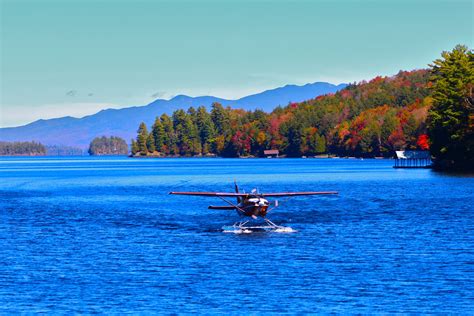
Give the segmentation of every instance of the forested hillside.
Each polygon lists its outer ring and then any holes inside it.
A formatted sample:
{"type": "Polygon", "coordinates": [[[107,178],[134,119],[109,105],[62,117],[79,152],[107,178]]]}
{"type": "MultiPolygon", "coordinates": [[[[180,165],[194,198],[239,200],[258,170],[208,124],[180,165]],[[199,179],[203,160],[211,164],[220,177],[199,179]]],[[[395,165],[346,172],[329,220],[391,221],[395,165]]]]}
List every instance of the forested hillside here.
{"type": "Polygon", "coordinates": [[[401,71],[393,77],[377,77],[368,82],[352,84],[337,92],[299,103],[292,103],[285,107],[278,107],[269,114],[259,110],[252,111],[236,110],[214,102],[210,113],[203,107],[190,107],[187,111],[177,110],[170,116],[164,114],[157,118],[149,131],[144,122],[139,126],[137,139],[132,141],[132,154],[146,155],[151,153],[167,155],[179,155],[188,156],[212,154],[227,157],[250,156],[262,156],[265,149],[276,149],[290,157],[328,153],[342,155],[368,157],[393,155],[393,150],[402,149],[428,148],[428,140],[426,134],[426,123],[427,112],[432,102],[429,90],[430,86],[428,70],[415,70],[413,71],[401,71]]]}

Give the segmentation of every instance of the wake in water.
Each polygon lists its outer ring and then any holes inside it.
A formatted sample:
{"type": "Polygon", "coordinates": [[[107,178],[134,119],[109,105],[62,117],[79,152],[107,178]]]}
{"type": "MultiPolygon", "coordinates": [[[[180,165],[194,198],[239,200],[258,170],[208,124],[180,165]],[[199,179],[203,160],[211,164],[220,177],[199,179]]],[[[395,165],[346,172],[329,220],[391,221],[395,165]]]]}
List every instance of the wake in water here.
{"type": "Polygon", "coordinates": [[[270,227],[248,227],[224,226],[222,231],[225,233],[244,234],[259,233],[263,232],[274,233],[294,233],[298,231],[293,229],[294,228],[288,227],[280,226],[276,228],[270,227]]]}

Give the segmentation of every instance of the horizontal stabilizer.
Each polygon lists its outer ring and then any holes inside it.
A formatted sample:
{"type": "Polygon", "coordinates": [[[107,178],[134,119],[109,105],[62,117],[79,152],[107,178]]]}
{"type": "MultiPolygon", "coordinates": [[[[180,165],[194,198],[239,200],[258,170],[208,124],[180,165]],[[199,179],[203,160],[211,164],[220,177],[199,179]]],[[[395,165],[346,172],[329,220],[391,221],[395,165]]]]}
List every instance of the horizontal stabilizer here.
{"type": "Polygon", "coordinates": [[[336,191],[310,191],[306,192],[287,192],[271,193],[267,193],[261,194],[261,196],[268,197],[286,197],[297,196],[316,195],[331,195],[338,194],[338,192],[336,191]]]}
{"type": "Polygon", "coordinates": [[[208,209],[219,210],[235,210],[235,207],[231,206],[214,206],[210,205],[208,208],[208,209]]]}

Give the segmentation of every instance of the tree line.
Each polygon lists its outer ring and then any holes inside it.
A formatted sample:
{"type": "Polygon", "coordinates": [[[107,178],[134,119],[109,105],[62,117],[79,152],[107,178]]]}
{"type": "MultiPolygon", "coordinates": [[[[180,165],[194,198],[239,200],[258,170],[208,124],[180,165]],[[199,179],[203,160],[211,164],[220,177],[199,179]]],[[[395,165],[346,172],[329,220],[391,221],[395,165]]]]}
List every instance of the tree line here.
{"type": "Polygon", "coordinates": [[[81,156],[85,154],[85,152],[80,148],[70,146],[62,145],[46,145],[46,155],[51,156],[81,156]]]}
{"type": "Polygon", "coordinates": [[[0,155],[4,156],[15,155],[35,156],[46,155],[46,148],[41,143],[33,142],[0,142],[0,155]]]}

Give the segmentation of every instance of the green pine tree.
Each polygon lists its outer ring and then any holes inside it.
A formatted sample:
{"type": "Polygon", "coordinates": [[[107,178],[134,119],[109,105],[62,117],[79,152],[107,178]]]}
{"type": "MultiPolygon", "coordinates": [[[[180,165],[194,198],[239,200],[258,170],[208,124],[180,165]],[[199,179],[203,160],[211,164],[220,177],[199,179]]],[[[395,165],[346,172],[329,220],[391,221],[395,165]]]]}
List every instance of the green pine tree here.
{"type": "Polygon", "coordinates": [[[431,66],[433,85],[433,105],[429,111],[428,124],[428,130],[431,143],[430,150],[435,159],[435,167],[446,169],[474,169],[474,99],[473,95],[474,81],[474,54],[467,46],[458,45],[450,52],[443,52],[441,59],[435,60],[431,66]]]}
{"type": "Polygon", "coordinates": [[[132,138],[131,143],[131,154],[134,155],[138,152],[139,152],[139,148],[137,143],[134,138],[133,140],[132,138]]]}
{"type": "Polygon", "coordinates": [[[212,104],[211,117],[212,120],[217,132],[217,134],[226,136],[225,135],[229,132],[229,117],[228,113],[220,103],[216,102],[212,104]]]}
{"type": "Polygon", "coordinates": [[[164,134],[164,128],[162,123],[161,122],[160,118],[157,117],[153,125],[152,129],[152,133],[154,140],[154,146],[157,151],[161,152],[163,147],[165,135],[164,134]]]}
{"type": "Polygon", "coordinates": [[[198,108],[196,115],[196,123],[198,130],[201,146],[202,144],[202,150],[203,154],[207,154],[211,148],[211,144],[215,135],[215,127],[210,114],[207,112],[205,107],[202,106],[198,108]]]}
{"type": "Polygon", "coordinates": [[[146,155],[148,154],[147,142],[148,138],[148,133],[146,125],[143,121],[139,126],[137,140],[138,147],[140,154],[145,156],[146,155]]]}
{"type": "Polygon", "coordinates": [[[175,133],[172,119],[166,114],[162,114],[160,118],[160,121],[163,127],[163,144],[161,150],[164,154],[177,154],[176,150],[176,137],[175,133]]]}
{"type": "Polygon", "coordinates": [[[149,153],[154,153],[156,150],[155,144],[155,140],[153,134],[154,133],[149,133],[146,144],[147,145],[147,149],[149,153]]]}

